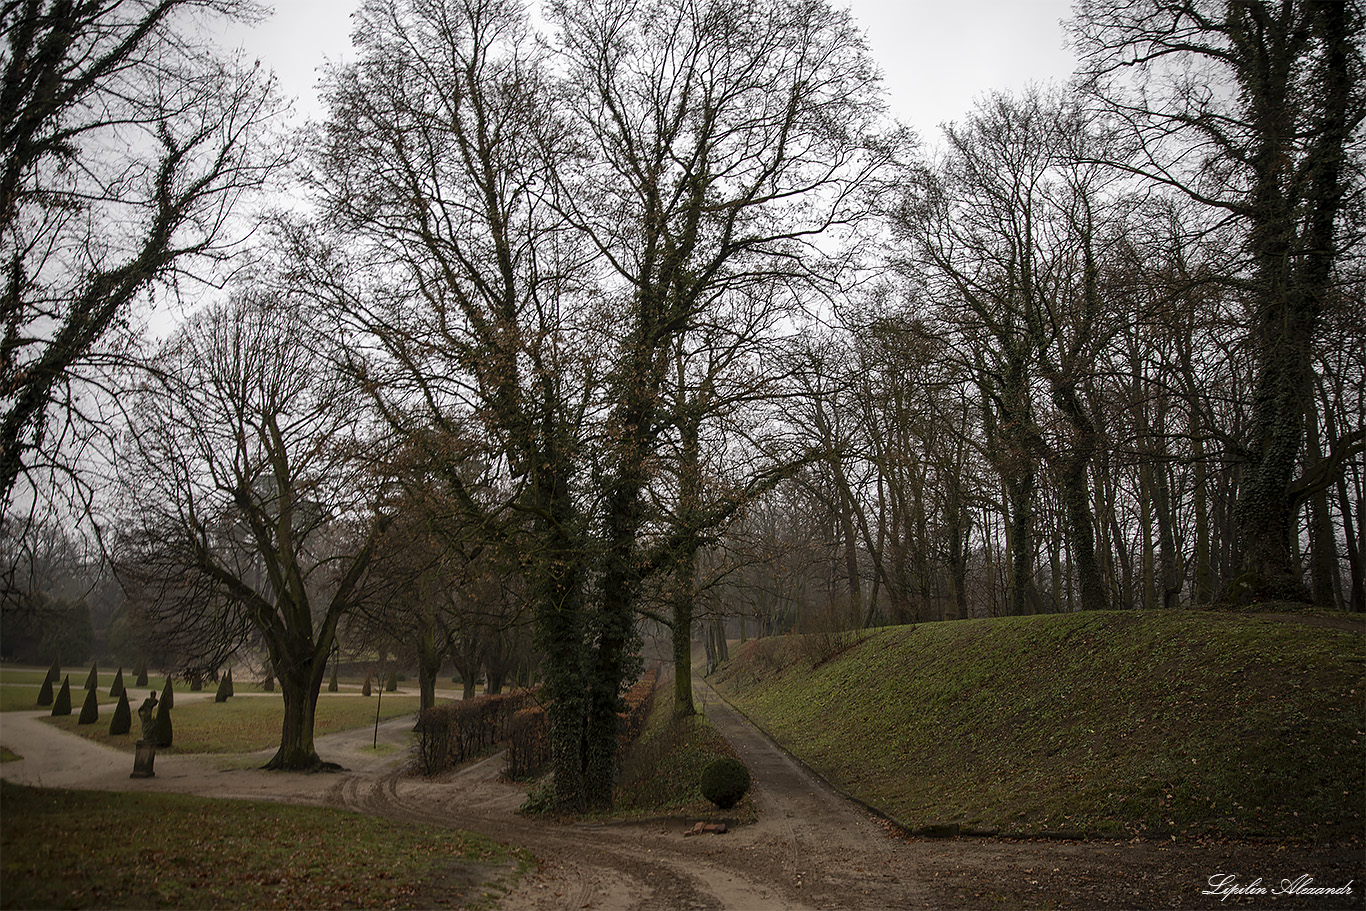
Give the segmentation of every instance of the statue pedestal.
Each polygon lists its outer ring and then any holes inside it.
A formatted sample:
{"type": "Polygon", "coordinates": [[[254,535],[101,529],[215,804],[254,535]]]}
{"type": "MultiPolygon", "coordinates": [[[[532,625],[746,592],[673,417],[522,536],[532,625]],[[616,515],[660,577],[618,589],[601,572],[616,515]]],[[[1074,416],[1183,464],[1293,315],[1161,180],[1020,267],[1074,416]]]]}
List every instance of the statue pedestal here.
{"type": "Polygon", "coordinates": [[[135,767],[129,778],[146,778],[155,777],[153,768],[156,746],[156,742],[148,740],[138,740],[136,744],[135,767]]]}

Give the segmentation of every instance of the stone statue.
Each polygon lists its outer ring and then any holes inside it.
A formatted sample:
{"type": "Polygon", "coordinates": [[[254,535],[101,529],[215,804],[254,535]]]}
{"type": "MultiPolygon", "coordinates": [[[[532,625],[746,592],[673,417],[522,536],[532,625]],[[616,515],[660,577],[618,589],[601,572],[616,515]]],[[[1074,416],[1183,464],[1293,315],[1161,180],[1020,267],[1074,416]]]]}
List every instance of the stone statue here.
{"type": "Polygon", "coordinates": [[[158,701],[156,697],[156,691],[151,691],[150,695],[140,706],[138,710],[141,726],[141,740],[150,741],[154,739],[154,714],[158,701]]]}

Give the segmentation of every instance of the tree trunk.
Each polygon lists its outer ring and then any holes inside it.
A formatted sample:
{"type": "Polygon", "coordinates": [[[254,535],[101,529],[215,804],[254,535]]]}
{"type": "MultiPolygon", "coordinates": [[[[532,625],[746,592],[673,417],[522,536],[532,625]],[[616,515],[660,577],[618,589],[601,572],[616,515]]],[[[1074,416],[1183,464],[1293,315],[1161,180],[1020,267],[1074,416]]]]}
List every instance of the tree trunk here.
{"type": "Polygon", "coordinates": [[[435,685],[442,661],[441,650],[438,648],[434,632],[429,628],[421,635],[418,665],[420,696],[420,711],[424,711],[434,706],[435,700],[435,685]]]}
{"type": "Polygon", "coordinates": [[[1198,410],[1193,408],[1192,422],[1193,471],[1192,510],[1194,514],[1195,539],[1193,557],[1193,586],[1195,602],[1198,606],[1212,603],[1214,592],[1208,505],[1206,489],[1207,473],[1198,410]]]}
{"type": "Polygon", "coordinates": [[[320,660],[312,654],[302,655],[297,654],[290,662],[276,662],[275,672],[279,682],[284,704],[284,713],[280,745],[276,753],[262,768],[274,770],[303,771],[316,771],[336,764],[325,763],[319,758],[314,745],[314,726],[317,702],[324,673],[325,659],[320,660]]]}
{"type": "MultiPolygon", "coordinates": [[[[674,671],[674,717],[684,717],[696,714],[692,690],[691,640],[696,592],[697,548],[695,541],[689,540],[683,543],[675,566],[672,618],[672,648],[674,671]]],[[[694,416],[687,415],[679,421],[680,445],[678,524],[689,532],[696,519],[701,492],[699,426],[694,416]]]]}
{"type": "Polygon", "coordinates": [[[1237,508],[1241,548],[1240,573],[1230,586],[1230,596],[1242,603],[1269,600],[1309,601],[1293,551],[1296,505],[1292,492],[1306,417],[1313,413],[1314,380],[1311,354],[1314,338],[1330,292],[1336,251],[1336,222],[1346,189],[1344,152],[1356,123],[1349,117],[1358,89],[1354,47],[1360,32],[1357,9],[1347,3],[1326,3],[1303,7],[1321,45],[1320,104],[1314,132],[1298,166],[1308,178],[1296,194],[1285,192],[1300,137],[1293,132],[1298,119],[1294,107],[1301,102],[1289,88],[1298,50],[1282,35],[1271,31],[1241,62],[1256,141],[1250,156],[1255,178],[1248,200],[1252,211],[1249,244],[1256,268],[1255,313],[1251,347],[1255,360],[1251,441],[1237,508]]]}

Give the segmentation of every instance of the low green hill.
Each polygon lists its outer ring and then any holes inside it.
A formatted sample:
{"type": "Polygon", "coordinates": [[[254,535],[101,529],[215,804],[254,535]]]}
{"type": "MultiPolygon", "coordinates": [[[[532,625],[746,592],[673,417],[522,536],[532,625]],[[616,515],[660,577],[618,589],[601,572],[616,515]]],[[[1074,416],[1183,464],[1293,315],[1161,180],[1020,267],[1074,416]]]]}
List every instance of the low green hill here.
{"type": "Polygon", "coordinates": [[[748,641],[711,680],[723,695],[836,786],[912,829],[946,824],[1023,835],[1069,833],[1096,836],[1215,836],[1359,839],[1363,836],[1363,784],[1366,780],[1366,636],[1320,624],[1331,620],[1194,612],[1096,612],[1081,614],[950,622],[875,630],[813,668],[811,643],[790,637],[748,641]]]}

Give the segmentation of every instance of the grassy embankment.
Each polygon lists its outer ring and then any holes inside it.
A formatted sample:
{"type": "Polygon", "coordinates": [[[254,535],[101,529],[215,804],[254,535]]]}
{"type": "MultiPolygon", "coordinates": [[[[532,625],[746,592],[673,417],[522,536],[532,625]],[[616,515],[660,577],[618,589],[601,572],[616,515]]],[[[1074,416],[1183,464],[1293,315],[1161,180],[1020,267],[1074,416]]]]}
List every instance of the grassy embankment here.
{"type": "Polygon", "coordinates": [[[393,908],[486,907],[498,899],[532,861],[529,856],[473,833],[395,822],[338,810],[155,793],[125,794],[33,789],[2,782],[0,788],[6,821],[2,838],[3,908],[393,908]]]}
{"type": "Polygon", "coordinates": [[[816,667],[792,639],[755,640],[733,650],[735,657],[712,681],[735,705],[838,787],[912,829],[950,825],[1022,835],[1061,833],[1101,836],[1210,836],[1360,839],[1366,770],[1366,639],[1359,633],[1260,616],[1189,612],[1103,612],[954,622],[879,629],[816,667]]]}

